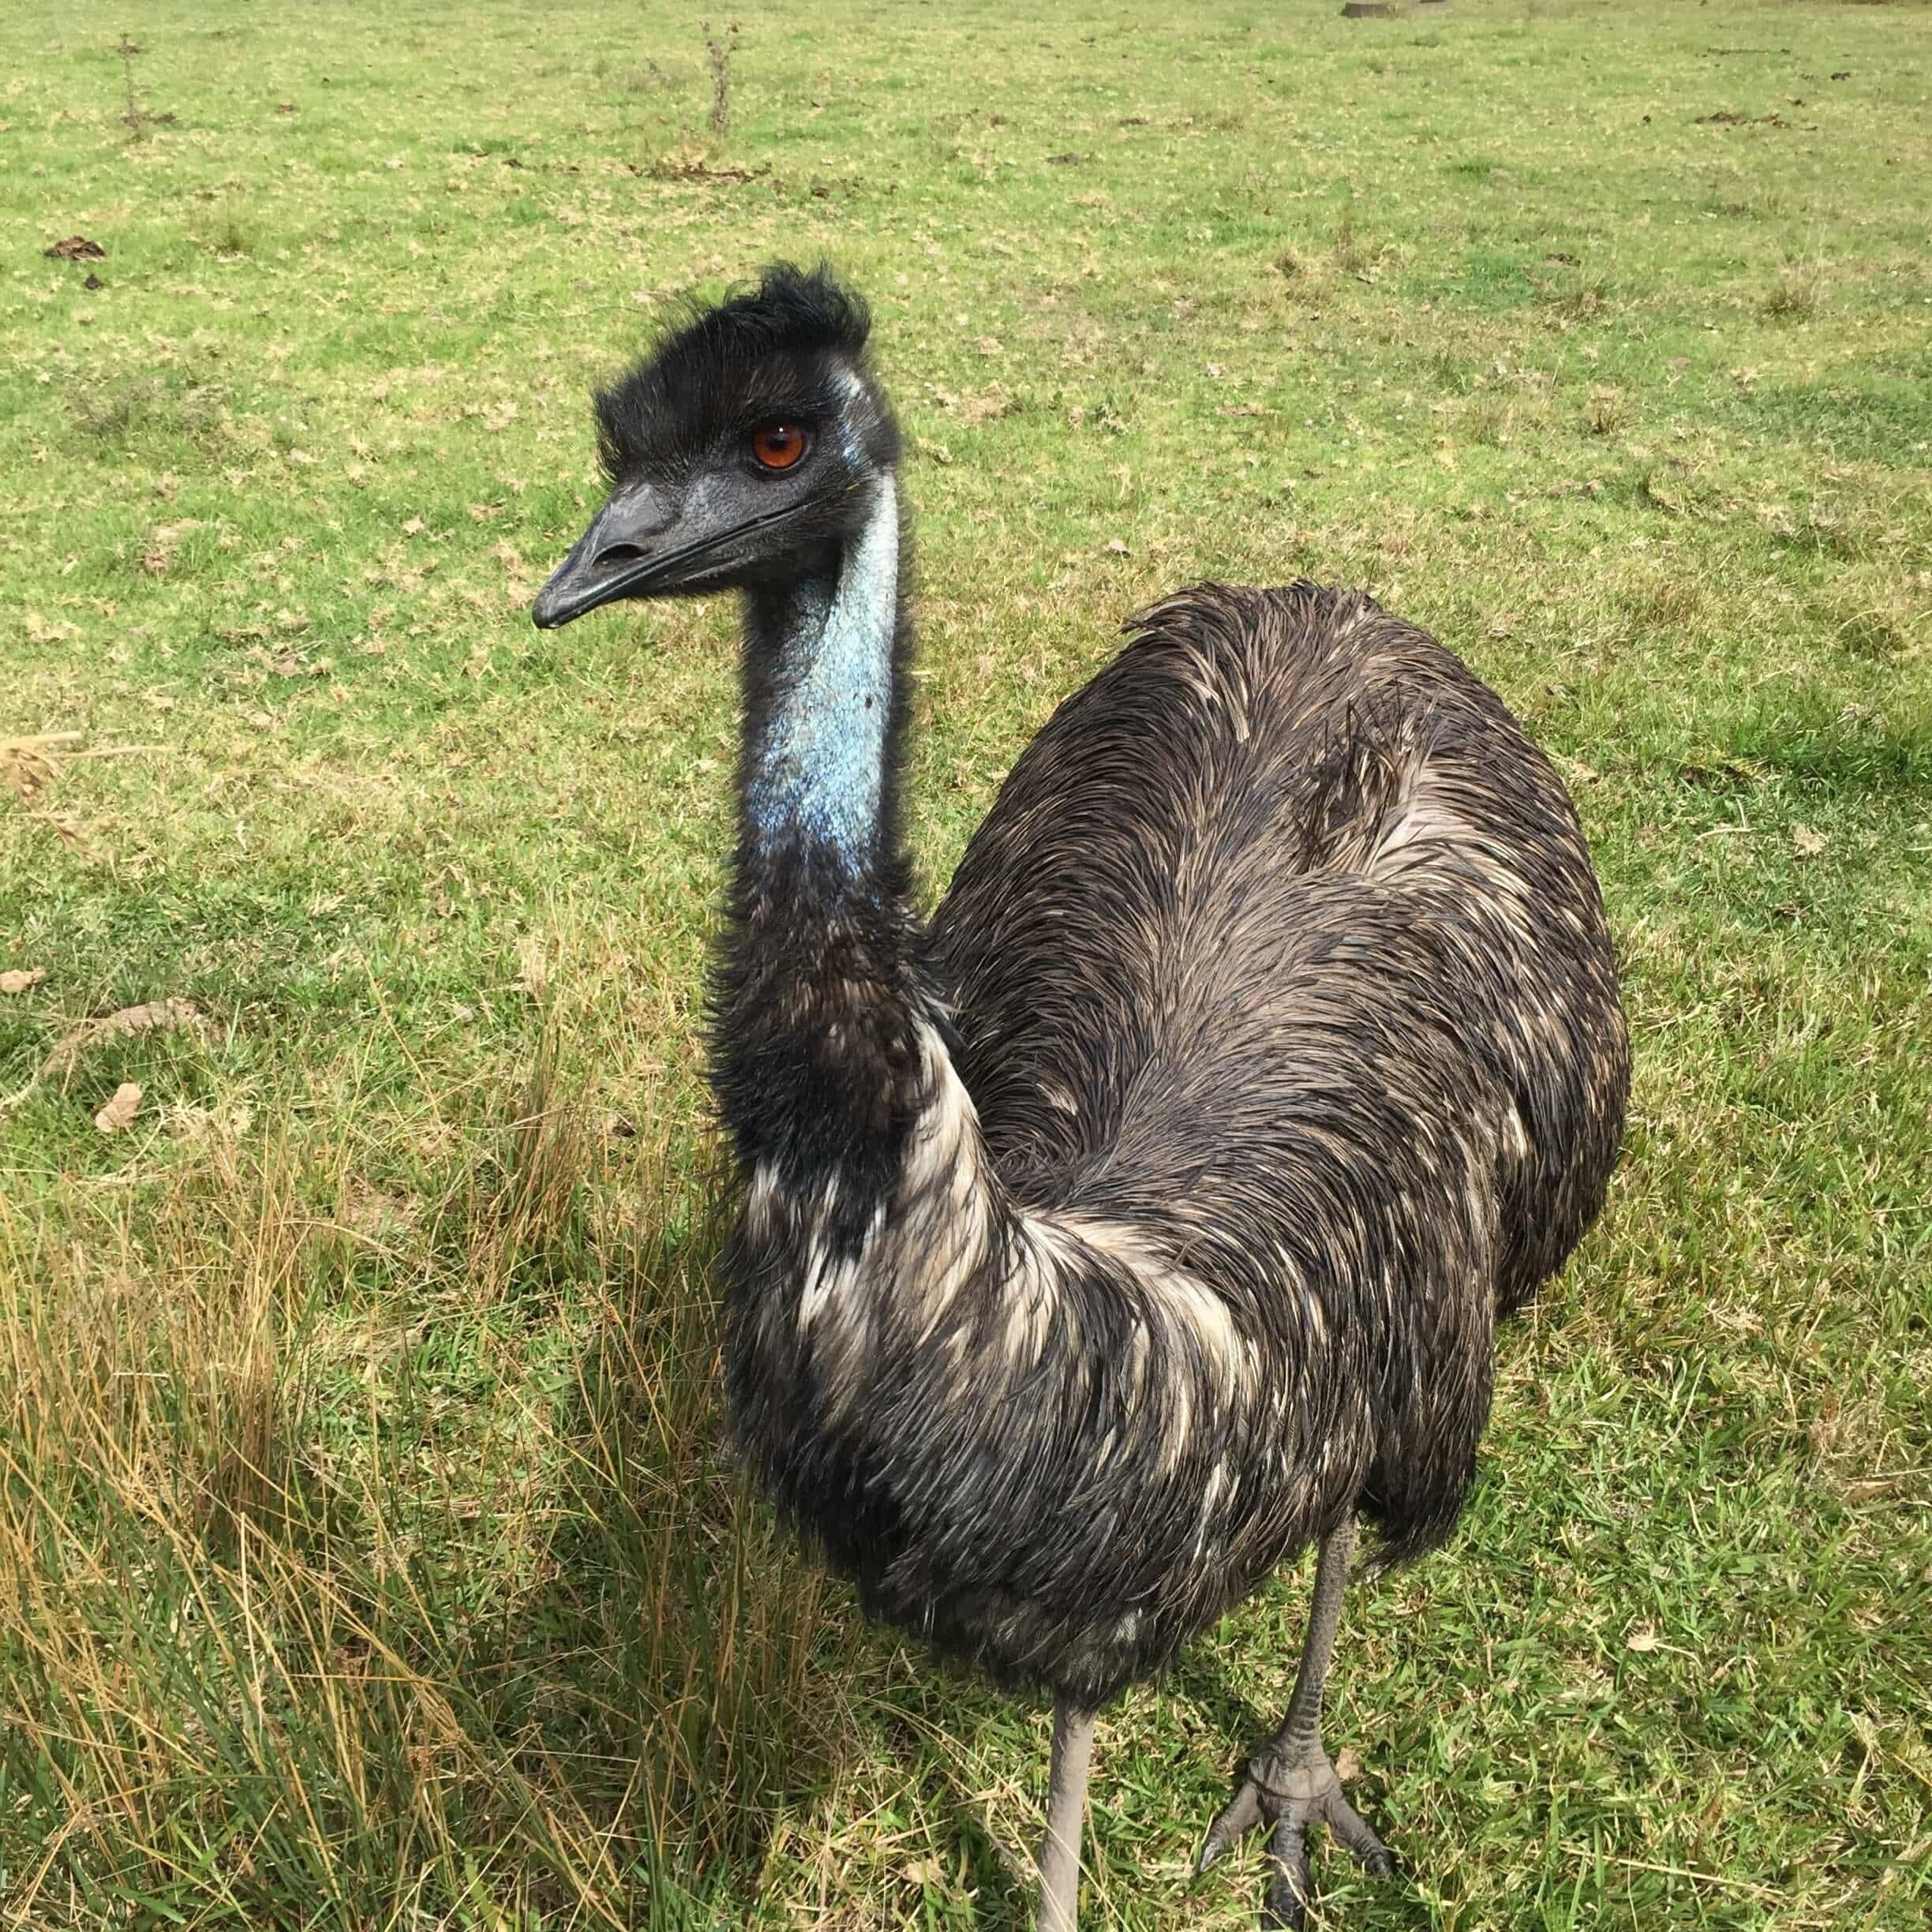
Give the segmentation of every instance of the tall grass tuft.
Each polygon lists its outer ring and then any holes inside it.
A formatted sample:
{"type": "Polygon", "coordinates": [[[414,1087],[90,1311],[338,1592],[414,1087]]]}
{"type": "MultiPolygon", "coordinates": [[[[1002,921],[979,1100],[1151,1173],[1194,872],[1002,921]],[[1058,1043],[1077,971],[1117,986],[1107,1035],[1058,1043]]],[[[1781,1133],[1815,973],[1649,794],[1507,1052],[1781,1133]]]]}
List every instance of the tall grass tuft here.
{"type": "Polygon", "coordinates": [[[1765,315],[1782,321],[1803,321],[1811,318],[1819,306],[1825,280],[1819,264],[1797,260],[1786,264],[1780,271],[1762,302],[1765,315]]]}
{"type": "Polygon", "coordinates": [[[574,1271],[594,1271],[594,1256],[587,1249],[583,1195],[591,1162],[587,1125],[582,1107],[559,1083],[555,1027],[546,1024],[526,1080],[507,1112],[485,1128],[484,1148],[471,1173],[473,1200],[464,1235],[470,1245],[466,1273],[479,1301],[491,1301],[527,1282],[564,1279],[574,1271]]]}
{"type": "Polygon", "coordinates": [[[774,1807],[818,1777],[833,1739],[805,1694],[814,1657],[851,1641],[852,1620],[745,1495],[719,1450],[708,1190],[676,1176],[662,1150],[626,1146],[622,1170],[593,1148],[544,1054],[500,1145],[485,1140],[423,1237],[388,1243],[380,1286],[421,1316],[402,1332],[376,1329],[340,1225],[304,1203],[340,1198],[343,1151],[221,1144],[155,1201],[107,1210],[92,1242],[53,1246],[0,1213],[0,1672],[9,1718],[0,1745],[7,1843],[35,1853],[0,1876],[16,1923],[268,1925],[300,1896],[326,1924],[556,1922],[616,1926],[657,1923],[664,1875],[701,1894],[711,1863],[754,1856],[774,1807]],[[451,1431],[443,1328],[479,1319],[457,1275],[502,1283],[537,1249],[554,1264],[547,1378],[474,1392],[500,1425],[451,1431]]]}

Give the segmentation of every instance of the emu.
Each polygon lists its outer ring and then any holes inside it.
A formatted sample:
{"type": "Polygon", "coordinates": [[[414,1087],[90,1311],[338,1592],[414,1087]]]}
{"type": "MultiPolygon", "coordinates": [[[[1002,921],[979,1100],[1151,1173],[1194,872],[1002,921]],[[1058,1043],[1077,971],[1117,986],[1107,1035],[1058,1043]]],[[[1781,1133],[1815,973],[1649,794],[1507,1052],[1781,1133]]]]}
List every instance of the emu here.
{"type": "Polygon", "coordinates": [[[1311,1543],[1320,1546],[1307,1638],[1287,1713],[1206,1833],[1202,1870],[1257,1824],[1270,1826],[1264,1924],[1302,1924],[1312,1885],[1305,1835],[1319,1821],[1378,1874],[1393,1861],[1344,1795],[1322,1737],[1321,1705],[1360,1518],[1384,1563],[1413,1558],[1446,1537],[1465,1501],[1490,1402],[1495,1325],[1559,1266],[1598,1211],[1623,1132],[1627,1039],[1597,883],[1567,794],[1498,698],[1431,637],[1357,594],[1198,584],[1133,619],[1132,642],[1056,711],[1013,769],[929,925],[917,915],[900,807],[912,646],[897,428],[867,355],[868,312],[826,272],[776,264],[754,290],[693,314],[595,401],[608,498],[534,605],[545,628],[616,601],[736,590],[743,600],[743,727],[734,863],[713,985],[710,1078],[745,1188],[722,1267],[728,1390],[737,1440],[779,1507],[856,1586],[867,1612],[1055,1705],[1038,1925],[1072,1932],[1095,1713],[1311,1543]]]}

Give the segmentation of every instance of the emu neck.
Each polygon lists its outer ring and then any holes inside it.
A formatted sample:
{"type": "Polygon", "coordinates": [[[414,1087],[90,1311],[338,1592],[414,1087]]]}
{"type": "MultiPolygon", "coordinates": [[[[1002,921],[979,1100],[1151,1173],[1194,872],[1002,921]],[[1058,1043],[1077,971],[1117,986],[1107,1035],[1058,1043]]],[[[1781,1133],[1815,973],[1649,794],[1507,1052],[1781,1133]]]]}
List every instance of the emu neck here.
{"type": "Polygon", "coordinates": [[[830,571],[751,596],[747,605],[747,734],[744,761],[744,827],[751,846],[767,856],[802,850],[818,856],[828,872],[859,878],[880,856],[880,839],[887,831],[889,769],[900,724],[893,660],[898,626],[899,530],[894,482],[888,475],[876,484],[870,517],[830,571]]]}
{"type": "Polygon", "coordinates": [[[739,836],[724,946],[716,988],[712,1074],[739,1161],[761,1179],[789,1192],[837,1196],[853,1215],[867,1215],[897,1178],[919,1083],[918,1028],[927,1006],[897,813],[897,765],[904,721],[904,660],[909,638],[899,616],[900,534],[895,490],[889,477],[875,485],[869,519],[824,575],[747,596],[739,836]]]}

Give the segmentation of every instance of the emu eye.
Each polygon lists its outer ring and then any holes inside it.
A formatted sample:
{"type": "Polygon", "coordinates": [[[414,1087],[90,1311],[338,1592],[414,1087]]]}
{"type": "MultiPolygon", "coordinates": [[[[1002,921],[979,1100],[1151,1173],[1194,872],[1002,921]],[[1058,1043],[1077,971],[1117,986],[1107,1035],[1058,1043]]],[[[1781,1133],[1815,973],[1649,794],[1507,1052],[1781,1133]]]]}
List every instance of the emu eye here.
{"type": "Polygon", "coordinates": [[[751,432],[751,459],[762,470],[791,470],[806,453],[806,433],[795,423],[763,423],[751,432]]]}
{"type": "Polygon", "coordinates": [[[803,430],[794,423],[776,421],[760,426],[752,432],[749,443],[753,458],[762,468],[772,471],[782,471],[796,466],[806,452],[808,440],[803,430]]]}

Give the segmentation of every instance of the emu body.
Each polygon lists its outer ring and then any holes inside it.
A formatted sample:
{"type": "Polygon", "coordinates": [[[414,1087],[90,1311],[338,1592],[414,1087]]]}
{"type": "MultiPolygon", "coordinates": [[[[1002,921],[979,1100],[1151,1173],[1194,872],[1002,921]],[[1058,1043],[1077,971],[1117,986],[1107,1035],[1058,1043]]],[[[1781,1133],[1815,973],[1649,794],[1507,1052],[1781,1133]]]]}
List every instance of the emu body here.
{"type": "Polygon", "coordinates": [[[1071,1926],[1091,1713],[1179,1648],[1312,1541],[1324,1544],[1316,1613],[1294,1709],[1211,1836],[1208,1852],[1259,1818],[1276,1826],[1273,1917],[1295,1923],[1308,1896],[1303,1827],[1320,1818],[1379,1870],[1387,1855],[1342,1800],[1318,1735],[1321,1690],[1358,1515],[1394,1561],[1447,1535],[1466,1498],[1489,1405],[1495,1323],[1561,1264],[1599,1208],[1623,1129],[1628,1050],[1597,883],[1567,794],[1497,698],[1428,636],[1354,594],[1201,585],[1144,613],[1125,650],[1061,706],[1013,769],[929,927],[914,912],[897,795],[908,706],[896,431],[865,360],[863,312],[826,278],[773,270],[757,293],[700,316],[599,403],[616,494],[538,602],[539,622],[560,622],[612,597],[737,586],[746,609],[738,845],[713,993],[713,1079],[747,1190],[724,1260],[730,1399],[738,1436],[766,1488],[882,1617],[1011,1685],[1047,1687],[1061,1705],[1041,1923],[1071,1926]],[[781,475],[745,467],[745,447],[792,450],[795,430],[808,451],[781,475]]]}
{"type": "MultiPolygon", "coordinates": [[[[897,974],[843,958],[826,1000],[882,1040],[855,1160],[788,1184],[769,1076],[797,987],[728,993],[717,1030],[721,1075],[752,1177],[748,1210],[728,1254],[732,1405],[766,1484],[859,1584],[868,1609],[1017,1683],[1041,1683],[1091,1705],[1149,1672],[1292,1555],[1360,1509],[1399,1557],[1440,1540],[1462,1505],[1488,1406],[1495,1320],[1559,1262],[1597,1210],[1620,1125],[1622,1033],[1592,875],[1560,784],[1490,695],[1428,638],[1366,602],[1302,586],[1275,593],[1203,587],[1148,612],[1134,644],[1060,709],[1020,761],[965,856],[923,949],[909,931],[897,974]]],[[[841,1067],[792,1061],[799,1112],[831,1107],[841,1067]]],[[[874,922],[879,957],[905,915],[885,897],[845,915],[874,922]]],[[[768,952],[758,906],[742,904],[732,949],[768,952]]]]}

